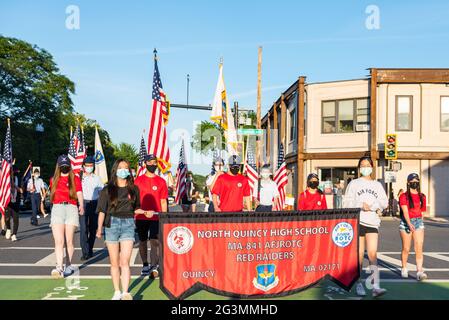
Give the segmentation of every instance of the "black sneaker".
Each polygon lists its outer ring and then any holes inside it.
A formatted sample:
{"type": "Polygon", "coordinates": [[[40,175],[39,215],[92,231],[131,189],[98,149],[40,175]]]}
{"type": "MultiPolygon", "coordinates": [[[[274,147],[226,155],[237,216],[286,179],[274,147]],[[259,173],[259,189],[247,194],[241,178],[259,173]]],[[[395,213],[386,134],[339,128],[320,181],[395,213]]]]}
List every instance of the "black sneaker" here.
{"type": "Polygon", "coordinates": [[[1,235],[4,236],[6,235],[6,231],[5,230],[1,230],[1,235]]]}
{"type": "Polygon", "coordinates": [[[152,265],[150,268],[148,265],[144,265],[141,271],[141,276],[146,276],[150,275],[150,272],[152,268],[152,265]]]}

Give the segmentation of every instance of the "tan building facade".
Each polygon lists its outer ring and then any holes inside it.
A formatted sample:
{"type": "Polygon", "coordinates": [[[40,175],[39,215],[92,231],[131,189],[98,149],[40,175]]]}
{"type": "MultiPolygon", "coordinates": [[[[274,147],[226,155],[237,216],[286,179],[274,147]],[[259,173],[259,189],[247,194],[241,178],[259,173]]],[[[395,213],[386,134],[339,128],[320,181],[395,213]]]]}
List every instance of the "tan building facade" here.
{"type": "MultiPolygon", "coordinates": [[[[358,175],[357,168],[358,159],[365,154],[370,154],[377,164],[376,177],[380,182],[385,182],[385,172],[388,168],[388,163],[384,158],[384,143],[387,132],[397,134],[399,156],[398,160],[402,165],[402,169],[396,173],[396,182],[392,184],[392,191],[395,197],[400,188],[406,189],[406,178],[409,173],[416,172],[421,176],[421,187],[428,200],[428,216],[449,216],[449,69],[372,69],[370,71],[370,77],[363,79],[317,83],[306,83],[306,77],[301,77],[288,89],[280,97],[262,120],[262,126],[266,131],[266,161],[275,166],[277,162],[278,146],[282,143],[285,149],[285,156],[289,173],[289,181],[287,192],[296,197],[304,188],[307,175],[312,172],[317,173],[329,192],[336,182],[344,181],[345,185],[358,175]]],[[[329,197],[332,206],[333,200],[329,197]]]]}

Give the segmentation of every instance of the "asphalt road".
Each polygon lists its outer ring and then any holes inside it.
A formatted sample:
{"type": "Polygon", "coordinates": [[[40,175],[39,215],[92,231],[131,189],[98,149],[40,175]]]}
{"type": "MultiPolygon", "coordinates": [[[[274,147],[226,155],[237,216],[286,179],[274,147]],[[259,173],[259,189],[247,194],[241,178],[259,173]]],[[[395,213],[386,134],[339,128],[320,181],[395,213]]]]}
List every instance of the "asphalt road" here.
{"type": "MultiPolygon", "coordinates": [[[[0,278],[22,278],[48,276],[55,263],[53,251],[53,240],[49,226],[50,216],[45,219],[39,219],[39,226],[30,226],[30,213],[21,213],[18,236],[18,242],[13,242],[0,236],[0,278]]],[[[439,280],[449,280],[449,222],[440,222],[426,221],[425,252],[425,269],[430,279],[439,280]]],[[[398,230],[399,221],[393,217],[382,221],[380,232],[379,255],[379,262],[381,269],[381,278],[393,281],[400,278],[399,266],[401,245],[398,230]]],[[[79,246],[79,232],[75,236],[76,251],[74,255],[73,264],[79,266],[81,277],[109,276],[109,263],[103,240],[97,240],[95,244],[95,254],[93,258],[84,263],[80,261],[81,253],[79,246]]],[[[141,262],[136,243],[131,260],[132,266],[132,275],[140,275],[141,262]]],[[[409,259],[410,282],[415,276],[416,269],[413,252],[409,259]]],[[[180,207],[172,207],[173,211],[180,211],[180,207]]],[[[363,277],[368,276],[364,272],[363,277]]]]}

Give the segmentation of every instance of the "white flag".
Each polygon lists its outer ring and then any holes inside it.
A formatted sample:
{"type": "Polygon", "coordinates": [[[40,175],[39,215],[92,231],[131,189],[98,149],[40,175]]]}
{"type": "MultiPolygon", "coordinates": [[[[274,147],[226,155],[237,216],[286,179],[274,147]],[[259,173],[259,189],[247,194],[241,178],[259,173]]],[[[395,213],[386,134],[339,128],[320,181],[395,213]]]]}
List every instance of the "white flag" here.
{"type": "Polygon", "coordinates": [[[105,159],[103,151],[99,134],[97,128],[95,130],[95,174],[99,176],[102,181],[105,185],[108,181],[107,171],[105,159]]]}
{"type": "Polygon", "coordinates": [[[227,97],[223,74],[223,65],[224,64],[220,63],[219,68],[219,75],[216,89],[214,98],[212,104],[212,111],[211,120],[217,123],[223,128],[225,133],[225,137],[227,141],[227,150],[230,155],[237,155],[237,134],[235,129],[234,120],[230,106],[227,97]]]}

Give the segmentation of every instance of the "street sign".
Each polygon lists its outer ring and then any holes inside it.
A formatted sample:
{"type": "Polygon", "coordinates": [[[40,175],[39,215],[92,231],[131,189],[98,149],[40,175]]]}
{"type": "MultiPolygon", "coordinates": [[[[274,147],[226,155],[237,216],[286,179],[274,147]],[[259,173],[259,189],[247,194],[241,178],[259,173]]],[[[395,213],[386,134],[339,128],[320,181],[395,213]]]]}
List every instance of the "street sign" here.
{"type": "Polygon", "coordinates": [[[262,135],[264,131],[263,129],[238,129],[237,132],[240,135],[262,135]]]}
{"type": "Polygon", "coordinates": [[[393,161],[391,165],[392,169],[392,170],[396,172],[401,170],[402,168],[402,163],[397,161],[393,161]]]}
{"type": "Polygon", "coordinates": [[[397,174],[395,171],[385,171],[385,183],[394,183],[396,182],[397,174]]]}

